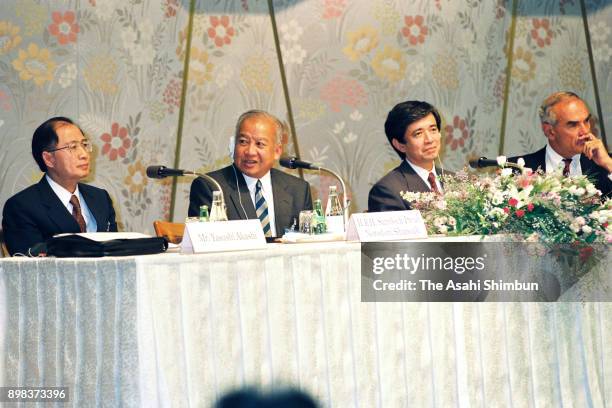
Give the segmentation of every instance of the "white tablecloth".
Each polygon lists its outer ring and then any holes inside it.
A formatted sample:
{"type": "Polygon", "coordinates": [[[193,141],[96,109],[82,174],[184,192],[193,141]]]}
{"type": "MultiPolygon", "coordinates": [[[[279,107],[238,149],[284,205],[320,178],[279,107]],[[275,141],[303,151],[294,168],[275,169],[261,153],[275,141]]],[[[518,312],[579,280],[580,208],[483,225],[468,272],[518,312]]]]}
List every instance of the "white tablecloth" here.
{"type": "Polygon", "coordinates": [[[408,406],[461,407],[602,407],[612,399],[611,303],[360,303],[360,245],[349,243],[270,245],[266,250],[200,255],[167,254],[136,257],[95,259],[8,259],[0,261],[0,357],[0,386],[38,385],[71,387],[71,406],[207,406],[225,391],[245,385],[298,385],[327,406],[398,407],[408,406]]]}

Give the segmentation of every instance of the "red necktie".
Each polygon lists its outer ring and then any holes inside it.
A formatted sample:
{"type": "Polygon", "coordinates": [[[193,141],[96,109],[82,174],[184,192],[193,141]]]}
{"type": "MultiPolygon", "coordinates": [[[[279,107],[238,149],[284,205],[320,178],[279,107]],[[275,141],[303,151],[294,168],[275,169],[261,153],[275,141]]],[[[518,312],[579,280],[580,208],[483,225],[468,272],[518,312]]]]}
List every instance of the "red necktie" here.
{"type": "Polygon", "coordinates": [[[572,160],[572,158],[564,158],[563,161],[565,164],[564,163],[563,176],[565,177],[569,176],[570,172],[570,167],[572,160]]]}
{"type": "Polygon", "coordinates": [[[432,191],[437,194],[440,194],[440,190],[439,190],[436,182],[436,178],[433,172],[430,172],[428,176],[428,181],[430,185],[432,191]]]}
{"type": "Polygon", "coordinates": [[[71,195],[70,202],[73,206],[72,215],[78,224],[81,232],[86,232],[86,223],[82,214],[80,204],[78,199],[75,195],[71,195]]]}

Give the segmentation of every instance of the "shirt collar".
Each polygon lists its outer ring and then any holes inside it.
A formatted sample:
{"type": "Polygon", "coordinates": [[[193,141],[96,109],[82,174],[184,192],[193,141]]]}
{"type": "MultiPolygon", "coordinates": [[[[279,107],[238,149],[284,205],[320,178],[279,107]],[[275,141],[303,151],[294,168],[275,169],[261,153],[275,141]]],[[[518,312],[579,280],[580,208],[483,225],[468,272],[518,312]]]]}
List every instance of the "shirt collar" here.
{"type": "Polygon", "coordinates": [[[433,173],[437,180],[437,175],[436,171],[435,166],[433,166],[431,171],[425,169],[413,163],[409,160],[406,157],[406,161],[415,171],[422,179],[427,180],[430,172],[434,172],[433,173]]]}
{"type": "Polygon", "coordinates": [[[80,194],[78,184],[77,185],[74,193],[72,193],[56,182],[47,174],[45,176],[50,186],[54,192],[59,198],[63,205],[67,207],[70,201],[72,194],[76,195],[80,202],[82,202],[82,198],[80,194]]]}
{"type": "Polygon", "coordinates": [[[271,176],[270,170],[263,177],[259,178],[255,178],[248,176],[243,173],[244,178],[247,186],[250,192],[254,194],[256,187],[257,180],[261,180],[262,186],[264,192],[272,191],[271,176]]]}
{"type": "MultiPolygon", "coordinates": [[[[550,167],[551,171],[560,167],[564,167],[561,164],[564,157],[557,153],[548,142],[546,148],[546,153],[547,171],[549,167],[548,164],[552,165],[550,167]]],[[[572,160],[572,165],[575,166],[580,162],[580,153],[575,155],[571,158],[572,160]]]]}

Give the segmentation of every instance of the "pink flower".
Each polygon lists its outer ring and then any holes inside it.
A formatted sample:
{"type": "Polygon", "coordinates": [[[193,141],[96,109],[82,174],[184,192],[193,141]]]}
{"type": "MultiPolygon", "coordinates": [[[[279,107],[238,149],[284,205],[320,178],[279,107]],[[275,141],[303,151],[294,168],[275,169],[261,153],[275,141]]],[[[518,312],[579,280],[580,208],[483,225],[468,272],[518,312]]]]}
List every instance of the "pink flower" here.
{"type": "Polygon", "coordinates": [[[503,209],[504,213],[508,214],[510,213],[510,209],[508,207],[504,207],[503,209]]]}
{"type": "Polygon", "coordinates": [[[354,108],[367,103],[367,96],[363,87],[360,83],[354,80],[336,76],[324,85],[320,92],[321,99],[327,101],[332,111],[337,112],[341,110],[342,105],[347,105],[354,108]]]}
{"type": "Polygon", "coordinates": [[[423,44],[428,33],[428,28],[424,24],[424,18],[420,15],[415,16],[405,16],[405,25],[401,31],[403,36],[407,39],[410,44],[414,46],[418,44],[423,44]]]}
{"type": "Polygon", "coordinates": [[[235,34],[235,30],[230,24],[229,16],[225,15],[220,17],[215,16],[211,16],[210,19],[211,27],[207,31],[209,38],[213,39],[216,46],[221,47],[225,45],[229,45],[231,43],[231,39],[235,34]]]}
{"type": "Polygon", "coordinates": [[[531,36],[537,43],[538,47],[542,48],[546,46],[551,44],[551,40],[553,37],[553,33],[550,27],[550,23],[548,19],[541,19],[533,18],[532,23],[533,28],[531,31],[531,36]]]}
{"type": "Polygon", "coordinates": [[[532,212],[534,208],[534,204],[533,203],[529,203],[527,206],[527,210],[530,212],[532,212]]]}
{"type": "Polygon", "coordinates": [[[518,200],[514,198],[511,198],[508,202],[508,204],[512,207],[516,207],[518,204],[518,200]]]}
{"type": "Polygon", "coordinates": [[[75,21],[75,13],[71,11],[66,11],[63,15],[59,12],[53,12],[52,15],[53,24],[49,25],[48,29],[50,34],[56,37],[60,45],[65,45],[72,42],[76,42],[77,34],[79,31],[79,27],[75,21]]]}
{"type": "Polygon", "coordinates": [[[324,19],[333,19],[341,16],[346,6],[346,0],[324,0],[324,11],[322,17],[324,19]]]}
{"type": "Polygon", "coordinates": [[[451,146],[451,150],[456,150],[458,146],[463,147],[465,142],[469,136],[469,128],[468,128],[465,120],[460,118],[459,116],[455,116],[452,125],[447,125],[445,129],[446,133],[446,144],[451,146]],[[457,134],[455,134],[455,129],[456,131],[457,134]]]}
{"type": "Polygon", "coordinates": [[[521,218],[525,215],[525,211],[520,209],[515,211],[515,215],[519,218],[521,218]]]}
{"type": "Polygon", "coordinates": [[[119,156],[125,158],[127,150],[131,145],[131,141],[128,135],[128,131],[126,127],[120,127],[118,123],[112,123],[111,133],[105,133],[101,136],[101,140],[105,142],[102,151],[103,155],[107,154],[110,160],[113,161],[119,156]]]}

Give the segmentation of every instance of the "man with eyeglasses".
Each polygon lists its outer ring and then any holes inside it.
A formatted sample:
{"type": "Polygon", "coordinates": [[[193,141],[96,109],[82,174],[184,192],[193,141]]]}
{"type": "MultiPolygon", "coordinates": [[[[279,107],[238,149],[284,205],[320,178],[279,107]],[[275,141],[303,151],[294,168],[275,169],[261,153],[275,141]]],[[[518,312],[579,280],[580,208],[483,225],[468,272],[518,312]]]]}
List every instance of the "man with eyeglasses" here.
{"type": "Polygon", "coordinates": [[[117,231],[114,209],[109,195],[105,190],[81,183],[81,180],[89,175],[92,144],[70,118],[54,117],[41,124],[34,133],[32,141],[32,154],[39,167],[45,174],[40,181],[11,197],[4,206],[2,224],[6,244],[10,254],[34,255],[39,244],[59,233],[71,233],[105,231],[117,231]]]}
{"type": "Polygon", "coordinates": [[[435,168],[434,161],[438,157],[441,145],[440,125],[441,121],[440,114],[430,103],[419,101],[406,101],[396,105],[388,114],[385,124],[385,133],[390,144],[402,160],[401,164],[386,175],[374,185],[370,191],[368,199],[368,212],[409,210],[411,205],[400,196],[400,192],[432,192],[439,193],[443,190],[439,177],[444,171],[440,168],[435,168]]]}

